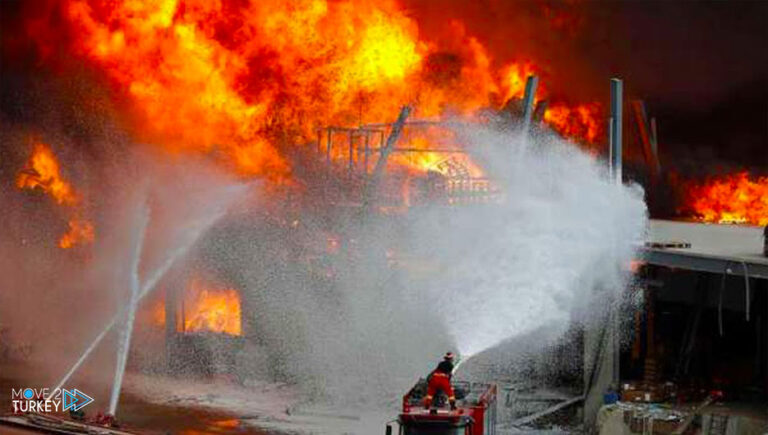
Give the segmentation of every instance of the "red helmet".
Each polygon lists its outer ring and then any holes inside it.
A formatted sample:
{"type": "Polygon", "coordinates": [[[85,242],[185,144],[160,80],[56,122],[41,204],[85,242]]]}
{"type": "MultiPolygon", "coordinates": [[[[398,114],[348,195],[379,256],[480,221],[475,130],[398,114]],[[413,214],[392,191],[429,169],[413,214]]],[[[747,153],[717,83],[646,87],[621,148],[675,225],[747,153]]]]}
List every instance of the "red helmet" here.
{"type": "Polygon", "coordinates": [[[444,359],[447,360],[453,360],[454,358],[454,354],[452,352],[448,352],[444,355],[444,359]]]}

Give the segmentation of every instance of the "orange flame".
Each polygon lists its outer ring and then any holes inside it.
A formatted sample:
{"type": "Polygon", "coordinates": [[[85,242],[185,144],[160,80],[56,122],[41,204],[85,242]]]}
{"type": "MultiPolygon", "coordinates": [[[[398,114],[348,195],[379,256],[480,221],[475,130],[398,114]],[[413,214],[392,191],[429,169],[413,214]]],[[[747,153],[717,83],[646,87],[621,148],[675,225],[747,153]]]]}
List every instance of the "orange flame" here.
{"type": "Polygon", "coordinates": [[[727,223],[744,223],[763,226],[768,224],[768,177],[752,177],[745,171],[739,173],[711,179],[701,185],[693,185],[688,187],[686,191],[687,208],[691,209],[696,217],[706,222],[727,223]]]}
{"type": "Polygon", "coordinates": [[[601,112],[600,105],[596,103],[582,104],[571,107],[561,103],[557,103],[547,108],[544,114],[544,120],[563,136],[570,138],[574,138],[583,140],[589,143],[595,143],[601,133],[600,112],[601,112]]]}
{"type": "Polygon", "coordinates": [[[193,279],[188,287],[184,302],[184,331],[204,331],[219,332],[231,335],[241,335],[241,310],[239,293],[236,289],[216,288],[212,287],[198,279],[193,279]]]}
{"type": "Polygon", "coordinates": [[[74,219],[69,221],[69,231],[62,236],[59,241],[59,246],[63,249],[68,249],[78,244],[94,242],[95,237],[95,232],[92,224],[87,221],[74,219]]]}
{"type": "Polygon", "coordinates": [[[59,240],[59,248],[68,249],[80,244],[85,244],[93,242],[95,238],[94,226],[88,221],[79,218],[79,198],[71,184],[62,177],[58,161],[49,146],[41,142],[35,144],[33,154],[25,168],[20,171],[17,177],[17,186],[21,189],[34,189],[38,188],[53,198],[56,203],[74,208],[73,217],[68,221],[69,229],[59,240]]]}
{"type": "Polygon", "coordinates": [[[484,177],[482,169],[476,164],[471,159],[467,154],[462,152],[463,148],[456,138],[453,130],[435,125],[427,127],[408,127],[404,133],[399,148],[404,148],[410,150],[424,150],[419,152],[394,153],[391,160],[412,173],[422,174],[428,171],[440,172],[445,175],[449,175],[439,164],[450,159],[455,162],[460,162],[468,177],[484,177]]]}
{"type": "MultiPolygon", "coordinates": [[[[502,71],[502,85],[505,90],[505,101],[511,98],[523,98],[525,91],[526,82],[529,76],[538,74],[537,68],[529,61],[524,63],[512,63],[506,66],[502,71]]],[[[534,101],[538,101],[545,92],[543,85],[540,81],[536,93],[534,97],[534,101]]]]}
{"type": "Polygon", "coordinates": [[[159,299],[151,308],[149,314],[152,323],[158,326],[164,326],[166,322],[166,317],[165,302],[163,299],[159,299]]]}
{"type": "Polygon", "coordinates": [[[31,189],[39,188],[44,192],[52,197],[58,204],[69,205],[73,205],[77,203],[77,198],[71,185],[61,177],[58,161],[48,145],[39,142],[35,144],[33,154],[27,166],[18,174],[17,181],[17,186],[21,189],[31,189]]]}

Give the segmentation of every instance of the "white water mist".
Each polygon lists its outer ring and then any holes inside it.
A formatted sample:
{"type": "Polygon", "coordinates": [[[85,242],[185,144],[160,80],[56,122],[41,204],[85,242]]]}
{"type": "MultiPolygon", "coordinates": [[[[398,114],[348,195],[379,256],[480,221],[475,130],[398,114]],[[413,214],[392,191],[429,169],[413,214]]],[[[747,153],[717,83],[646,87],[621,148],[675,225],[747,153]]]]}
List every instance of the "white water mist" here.
{"type": "MultiPolygon", "coordinates": [[[[245,249],[242,257],[255,258],[258,264],[243,262],[244,287],[255,299],[253,317],[275,366],[312,392],[311,397],[357,405],[395,403],[415,379],[428,373],[446,350],[458,350],[465,358],[543,326],[564,331],[576,311],[590,304],[594,287],[621,289],[624,284],[620,266],[629,262],[645,228],[646,210],[640,189],[611,183],[601,163],[572,144],[548,135],[533,137],[525,144],[510,132],[475,126],[458,129],[457,135],[504,193],[500,203],[412,207],[403,218],[376,217],[366,221],[360,229],[354,220],[345,231],[353,236],[349,256],[336,259],[337,274],[330,284],[320,284],[315,277],[304,275],[299,266],[274,262],[269,240],[256,253],[245,249]],[[385,248],[395,250],[394,266],[383,259],[385,248]]],[[[306,213],[300,219],[309,234],[317,233],[323,222],[306,213]]]]}
{"type": "Polygon", "coordinates": [[[517,135],[480,127],[468,127],[458,132],[476,160],[480,162],[504,193],[500,204],[477,206],[427,209],[413,221],[412,234],[413,247],[434,265],[436,273],[420,283],[420,291],[428,292],[458,348],[466,358],[512,337],[526,333],[543,326],[565,328],[577,309],[589,303],[595,286],[621,291],[624,284],[621,266],[629,264],[646,226],[646,209],[640,188],[618,185],[609,179],[601,162],[560,139],[550,135],[542,135],[525,142],[517,135]]]}

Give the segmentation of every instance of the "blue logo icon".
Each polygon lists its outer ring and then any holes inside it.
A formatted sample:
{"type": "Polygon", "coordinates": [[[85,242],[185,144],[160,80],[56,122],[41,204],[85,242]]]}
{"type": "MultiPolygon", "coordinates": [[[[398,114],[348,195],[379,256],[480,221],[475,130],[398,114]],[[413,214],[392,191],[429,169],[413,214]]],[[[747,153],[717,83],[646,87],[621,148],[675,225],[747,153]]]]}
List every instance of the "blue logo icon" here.
{"type": "Polygon", "coordinates": [[[63,412],[71,409],[74,411],[78,411],[82,408],[94,401],[94,399],[78,390],[79,389],[75,389],[71,391],[66,389],[62,389],[62,398],[63,412]]]}
{"type": "Polygon", "coordinates": [[[34,397],[34,393],[32,389],[30,388],[26,388],[23,393],[23,397],[28,400],[30,400],[34,397]]]}

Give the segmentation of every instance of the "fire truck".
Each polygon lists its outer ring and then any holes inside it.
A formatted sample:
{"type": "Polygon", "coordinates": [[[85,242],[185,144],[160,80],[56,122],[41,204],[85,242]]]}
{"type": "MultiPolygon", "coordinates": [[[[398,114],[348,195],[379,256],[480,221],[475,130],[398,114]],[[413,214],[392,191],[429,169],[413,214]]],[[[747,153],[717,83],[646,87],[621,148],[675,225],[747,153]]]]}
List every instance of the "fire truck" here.
{"type": "Polygon", "coordinates": [[[444,394],[436,395],[431,409],[424,409],[424,398],[427,388],[427,383],[426,379],[420,379],[412,389],[403,397],[402,406],[402,411],[396,420],[387,424],[385,435],[393,435],[393,425],[399,426],[398,435],[495,435],[496,407],[497,388],[496,384],[461,382],[453,383],[455,397],[457,401],[455,410],[450,410],[446,403],[447,399],[444,394]]]}

